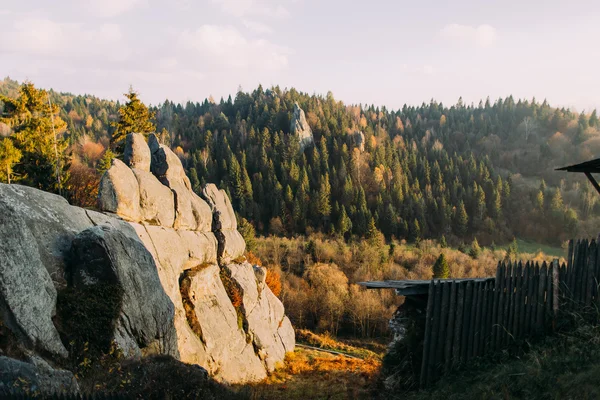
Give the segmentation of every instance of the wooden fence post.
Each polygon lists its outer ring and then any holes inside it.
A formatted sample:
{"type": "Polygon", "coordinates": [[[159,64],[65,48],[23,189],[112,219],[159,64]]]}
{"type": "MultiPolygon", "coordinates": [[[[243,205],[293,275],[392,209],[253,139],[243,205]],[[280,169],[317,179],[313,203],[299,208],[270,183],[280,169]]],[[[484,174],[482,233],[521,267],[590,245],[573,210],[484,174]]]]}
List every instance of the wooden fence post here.
{"type": "Polygon", "coordinates": [[[423,354],[421,370],[420,382],[421,388],[426,387],[427,379],[428,362],[429,358],[429,344],[431,337],[432,317],[433,313],[434,291],[434,279],[429,284],[428,299],[426,314],[426,318],[425,333],[423,345],[423,354]]]}
{"type": "MultiPolygon", "coordinates": [[[[559,276],[559,259],[555,258],[552,264],[552,281],[553,285],[552,288],[553,292],[552,297],[552,308],[553,312],[552,319],[552,330],[556,330],[556,325],[559,307],[559,283],[560,285],[559,276]]],[[[572,244],[572,241],[569,243],[572,244]]]]}

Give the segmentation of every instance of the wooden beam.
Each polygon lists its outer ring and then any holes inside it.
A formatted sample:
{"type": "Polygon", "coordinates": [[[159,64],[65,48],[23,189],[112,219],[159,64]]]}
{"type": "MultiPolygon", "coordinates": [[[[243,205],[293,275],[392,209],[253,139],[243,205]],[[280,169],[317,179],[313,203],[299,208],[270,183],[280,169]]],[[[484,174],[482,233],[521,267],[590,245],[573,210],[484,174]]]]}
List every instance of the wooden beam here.
{"type": "Polygon", "coordinates": [[[590,172],[585,172],[586,177],[587,177],[599,194],[600,194],[600,186],[590,172]]]}

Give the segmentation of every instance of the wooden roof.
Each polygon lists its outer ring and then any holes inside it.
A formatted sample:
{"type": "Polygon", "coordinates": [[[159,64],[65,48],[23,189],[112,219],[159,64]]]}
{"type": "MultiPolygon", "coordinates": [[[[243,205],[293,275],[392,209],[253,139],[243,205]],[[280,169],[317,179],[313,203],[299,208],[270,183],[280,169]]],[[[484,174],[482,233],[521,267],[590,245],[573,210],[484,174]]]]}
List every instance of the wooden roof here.
{"type": "MultiPolygon", "coordinates": [[[[408,296],[415,295],[427,294],[431,280],[387,280],[385,281],[379,281],[359,282],[358,284],[370,289],[394,289],[398,295],[408,296]]],[[[487,278],[473,278],[451,279],[442,279],[436,280],[442,282],[463,282],[467,281],[476,282],[481,282],[492,281],[496,278],[491,277],[487,278]]]]}
{"type": "Polygon", "coordinates": [[[600,158],[578,164],[573,165],[560,168],[557,168],[558,171],[577,172],[600,173],[600,158]]]}

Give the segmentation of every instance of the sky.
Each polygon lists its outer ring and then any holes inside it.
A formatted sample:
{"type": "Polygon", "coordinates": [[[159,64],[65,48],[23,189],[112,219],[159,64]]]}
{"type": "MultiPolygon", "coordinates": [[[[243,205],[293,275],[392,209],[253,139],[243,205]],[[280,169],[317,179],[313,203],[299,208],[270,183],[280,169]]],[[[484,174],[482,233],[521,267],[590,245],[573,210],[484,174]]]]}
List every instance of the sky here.
{"type": "Polygon", "coordinates": [[[465,102],[478,104],[479,99],[505,97],[547,99],[552,105],[571,107],[579,111],[600,108],[600,0],[411,0],[372,0],[366,1],[332,0],[98,0],[0,0],[0,75],[21,81],[28,79],[39,87],[120,100],[131,84],[146,103],[157,104],[167,99],[177,102],[201,101],[211,95],[216,99],[235,94],[239,87],[249,92],[261,84],[266,88],[276,85],[324,95],[330,90],[336,99],[353,104],[373,104],[394,109],[436,100],[448,105],[456,103],[461,95],[465,102]]]}

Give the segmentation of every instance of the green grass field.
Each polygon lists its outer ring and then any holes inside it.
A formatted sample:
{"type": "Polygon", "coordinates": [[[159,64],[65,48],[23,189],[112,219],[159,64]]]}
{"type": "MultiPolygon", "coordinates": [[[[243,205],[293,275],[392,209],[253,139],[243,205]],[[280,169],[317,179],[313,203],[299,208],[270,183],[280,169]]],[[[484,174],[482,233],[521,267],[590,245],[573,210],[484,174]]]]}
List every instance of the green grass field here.
{"type": "MultiPolygon", "coordinates": [[[[520,239],[517,239],[518,249],[519,253],[535,254],[539,251],[541,251],[545,254],[554,257],[561,257],[566,258],[567,254],[566,250],[559,247],[555,247],[534,242],[531,242],[520,239]]],[[[499,247],[505,249],[509,246],[509,244],[499,247]]]]}

